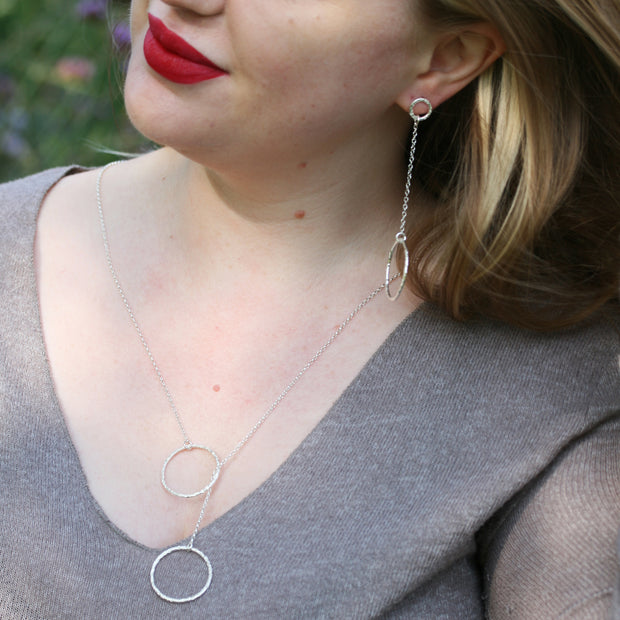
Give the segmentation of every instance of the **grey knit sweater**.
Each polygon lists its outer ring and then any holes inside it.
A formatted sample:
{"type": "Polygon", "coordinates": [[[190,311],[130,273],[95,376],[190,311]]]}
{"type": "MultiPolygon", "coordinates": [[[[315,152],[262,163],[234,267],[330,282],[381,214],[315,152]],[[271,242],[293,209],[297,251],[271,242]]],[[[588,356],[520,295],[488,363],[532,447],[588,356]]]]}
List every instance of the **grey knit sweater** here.
{"type": "MultiPolygon", "coordinates": [[[[150,590],[149,571],[157,552],[131,540],[110,521],[92,497],[53,390],[39,319],[32,248],[38,207],[47,189],[67,170],[53,170],[0,188],[0,618],[268,618],[482,618],[485,612],[492,618],[620,618],[617,544],[620,521],[620,386],[618,374],[619,335],[609,320],[561,334],[539,335],[483,320],[460,325],[427,304],[407,318],[384,343],[320,423],[267,482],[197,535],[196,546],[208,554],[216,572],[209,591],[196,602],[178,605],[163,602],[150,590]]],[[[176,584],[192,581],[182,568],[165,565],[160,578],[176,584]]]]}

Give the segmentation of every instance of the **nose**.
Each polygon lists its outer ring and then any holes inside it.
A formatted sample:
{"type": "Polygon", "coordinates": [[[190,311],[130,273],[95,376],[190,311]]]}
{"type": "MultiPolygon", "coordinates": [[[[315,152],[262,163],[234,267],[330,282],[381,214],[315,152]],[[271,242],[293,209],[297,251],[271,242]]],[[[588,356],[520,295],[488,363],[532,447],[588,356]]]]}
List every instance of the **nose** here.
{"type": "Polygon", "coordinates": [[[219,14],[223,12],[226,4],[226,0],[162,0],[164,4],[168,5],[182,11],[189,11],[202,16],[211,16],[219,14]]]}

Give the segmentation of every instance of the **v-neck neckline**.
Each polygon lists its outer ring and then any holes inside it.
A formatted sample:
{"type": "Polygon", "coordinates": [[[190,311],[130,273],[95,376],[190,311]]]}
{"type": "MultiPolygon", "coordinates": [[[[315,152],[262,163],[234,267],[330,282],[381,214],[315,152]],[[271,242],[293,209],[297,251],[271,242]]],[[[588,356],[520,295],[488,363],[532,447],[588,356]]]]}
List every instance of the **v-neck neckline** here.
{"type": "MultiPolygon", "coordinates": [[[[356,388],[373,369],[378,360],[388,348],[407,331],[412,330],[421,317],[427,315],[428,303],[422,303],[399,323],[394,328],[369,357],[360,370],[340,393],[326,412],[312,429],[269,476],[222,514],[199,529],[195,539],[198,542],[252,504],[281,478],[306,453],[310,444],[316,444],[325,438],[325,430],[342,409],[343,403],[350,399],[356,388]]],[[[38,200],[34,202],[33,227],[29,240],[31,245],[28,275],[29,283],[29,301],[35,315],[34,320],[37,331],[36,336],[46,383],[53,400],[55,421],[62,430],[63,436],[80,477],[79,485],[84,491],[86,501],[113,532],[135,547],[151,552],[158,552],[174,546],[188,544],[189,536],[174,543],[157,548],[139,542],[113,522],[92,493],[76,447],[71,437],[65,416],[56,391],[45,341],[41,317],[38,282],[36,276],[35,253],[35,244],[39,213],[46,196],[53,187],[64,177],[88,170],[80,167],[70,167],[59,171],[60,175],[46,187],[38,200]]]]}

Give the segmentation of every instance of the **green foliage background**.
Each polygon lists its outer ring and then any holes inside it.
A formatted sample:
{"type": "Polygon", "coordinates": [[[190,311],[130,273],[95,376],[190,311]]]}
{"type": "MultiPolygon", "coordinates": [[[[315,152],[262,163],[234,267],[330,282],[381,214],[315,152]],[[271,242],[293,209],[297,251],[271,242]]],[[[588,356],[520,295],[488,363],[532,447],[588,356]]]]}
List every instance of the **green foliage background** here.
{"type": "Polygon", "coordinates": [[[125,114],[122,101],[123,68],[129,52],[113,42],[112,31],[117,24],[127,24],[129,2],[100,0],[99,4],[106,5],[105,15],[85,17],[75,0],[0,0],[0,181],[23,176],[49,167],[74,163],[86,165],[100,165],[116,157],[96,150],[102,148],[121,151],[140,152],[151,146],[132,127],[125,114]],[[92,76],[82,79],[68,79],[59,74],[58,63],[68,57],[74,57],[92,68],[92,76]]]}

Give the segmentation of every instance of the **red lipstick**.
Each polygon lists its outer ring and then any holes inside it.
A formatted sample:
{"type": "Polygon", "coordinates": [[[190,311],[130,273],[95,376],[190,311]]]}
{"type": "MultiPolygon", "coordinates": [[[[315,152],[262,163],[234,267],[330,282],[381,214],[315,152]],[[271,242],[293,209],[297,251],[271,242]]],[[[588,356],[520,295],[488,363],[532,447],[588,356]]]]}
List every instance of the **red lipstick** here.
{"type": "Polygon", "coordinates": [[[219,77],[228,73],[216,65],[181,37],[167,27],[162,20],[148,13],[149,27],[146,34],[143,47],[145,59],[151,68],[166,79],[179,84],[192,84],[219,77]]]}

